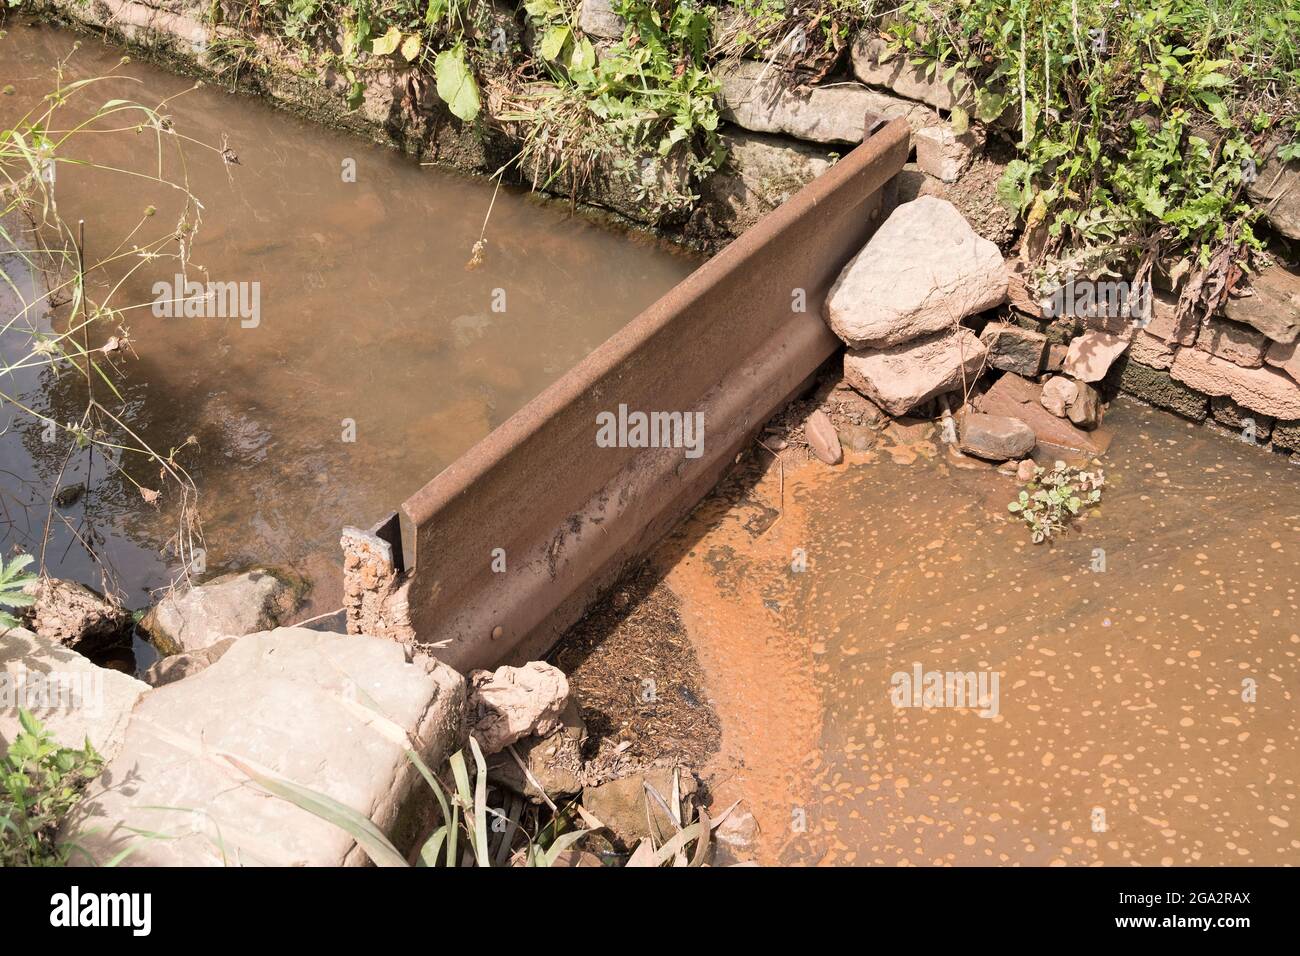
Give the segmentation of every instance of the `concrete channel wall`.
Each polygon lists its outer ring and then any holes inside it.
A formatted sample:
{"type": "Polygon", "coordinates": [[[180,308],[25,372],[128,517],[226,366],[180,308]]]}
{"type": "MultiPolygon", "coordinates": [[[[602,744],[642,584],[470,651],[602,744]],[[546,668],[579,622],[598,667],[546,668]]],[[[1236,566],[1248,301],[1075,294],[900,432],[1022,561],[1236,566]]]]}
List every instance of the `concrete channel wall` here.
{"type": "Polygon", "coordinates": [[[650,307],[401,506],[415,533],[412,568],[403,572],[396,522],[390,519],[375,529],[388,543],[353,532],[365,556],[348,551],[349,628],[435,645],[435,654],[460,671],[535,658],[547,650],[596,598],[700,500],[761,426],[803,386],[840,345],[821,318],[821,304],[834,278],[893,208],[892,182],[907,160],[911,134],[905,120],[875,125],[868,139],[650,307]],[[704,423],[701,454],[689,457],[683,448],[602,447],[597,443],[598,415],[630,411],[700,414],[704,423]]]}

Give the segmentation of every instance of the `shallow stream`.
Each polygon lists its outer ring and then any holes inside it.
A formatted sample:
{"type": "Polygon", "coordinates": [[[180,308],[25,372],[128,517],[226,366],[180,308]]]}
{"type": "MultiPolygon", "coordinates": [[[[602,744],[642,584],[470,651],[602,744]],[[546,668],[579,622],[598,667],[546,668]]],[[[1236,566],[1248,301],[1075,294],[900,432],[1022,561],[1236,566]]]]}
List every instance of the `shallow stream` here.
{"type": "MultiPolygon", "coordinates": [[[[63,222],[85,221],[87,263],[119,256],[88,279],[102,299],[109,283],[131,343],[100,363],[124,400],[116,401],[102,380],[91,385],[149,445],[163,452],[195,438],[178,456],[196,485],[208,573],[266,562],[290,568],[316,585],[301,618],[341,606],[338,538],[343,525],[367,526],[382,517],[693,269],[698,260],[650,238],[613,229],[511,189],[456,176],[300,120],[248,97],[193,83],[140,62],[119,65],[123,50],[74,35],[10,20],[0,50],[0,122],[7,126],[55,88],[54,66],[66,59],[64,81],[114,74],[75,95],[59,114],[64,129],[116,97],[154,107],[176,133],[91,131],[73,138],[57,165],[54,193],[63,222]],[[224,317],[158,317],[156,283],[172,283],[177,262],[132,254],[174,231],[185,202],[181,190],[148,179],[162,155],[163,178],[186,185],[203,206],[187,269],[190,281],[238,282],[244,308],[224,317]],[[480,268],[466,268],[480,235],[487,237],[480,268]]],[[[140,608],[175,574],[177,561],[163,552],[177,528],[178,491],[157,481],[157,466],[123,465],[142,486],[164,493],[155,507],[96,454],[69,451],[65,435],[44,442],[42,423],[8,408],[0,424],[0,549],[40,550],[51,487],[86,489],[54,515],[45,563],[52,574],[98,585],[95,551],[130,608],[140,608]]],[[[61,423],[81,416],[87,385],[81,375],[28,371],[7,377],[0,389],[61,423]]],[[[66,306],[49,317],[31,309],[0,341],[8,362],[30,347],[29,329],[67,322],[66,306]]],[[[90,348],[125,334],[114,320],[90,328],[90,348]]],[[[93,123],[92,130],[139,124],[144,114],[132,111],[93,123]]],[[[21,308],[6,286],[5,321],[21,308]]],[[[9,256],[7,271],[20,276],[20,262],[9,256]]]]}

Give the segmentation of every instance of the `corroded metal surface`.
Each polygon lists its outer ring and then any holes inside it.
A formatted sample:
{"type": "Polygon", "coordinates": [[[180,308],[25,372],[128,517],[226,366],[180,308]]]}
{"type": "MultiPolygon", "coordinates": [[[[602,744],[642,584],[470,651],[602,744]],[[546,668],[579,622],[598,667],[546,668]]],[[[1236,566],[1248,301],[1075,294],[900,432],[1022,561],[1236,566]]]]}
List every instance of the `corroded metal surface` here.
{"type": "Polygon", "coordinates": [[[710,488],[759,427],[798,390],[839,345],[820,317],[821,302],[844,264],[857,252],[892,207],[890,183],[909,155],[909,129],[904,121],[889,123],[649,308],[405,502],[402,508],[415,532],[413,567],[402,582],[411,631],[390,636],[436,645],[438,655],[459,670],[527,660],[544,652],[600,593],[680,519],[710,488]],[[621,404],[631,411],[701,414],[705,425],[701,454],[689,457],[682,447],[601,447],[597,441],[598,414],[617,412],[621,404]]]}

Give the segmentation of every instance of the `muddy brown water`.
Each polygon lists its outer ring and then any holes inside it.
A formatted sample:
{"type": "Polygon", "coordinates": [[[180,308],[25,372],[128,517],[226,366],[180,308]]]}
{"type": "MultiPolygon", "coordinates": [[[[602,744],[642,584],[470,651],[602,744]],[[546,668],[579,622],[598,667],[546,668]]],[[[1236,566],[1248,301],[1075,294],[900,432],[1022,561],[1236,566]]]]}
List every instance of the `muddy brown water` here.
{"type": "Polygon", "coordinates": [[[722,803],[743,797],[760,820],[764,860],[798,865],[1300,864],[1300,469],[1273,453],[1123,399],[1106,419],[1117,435],[1104,463],[1109,483],[1101,508],[1052,545],[1035,546],[1005,508],[1019,487],[1012,477],[952,469],[929,443],[894,454],[848,452],[845,465],[801,464],[790,450],[783,476],[763,450],[752,457],[757,476],[741,493],[714,496],[659,550],[723,726],[722,753],[710,771],[722,803]],[[915,672],[997,677],[996,707],[895,706],[895,675],[915,672]],[[791,567],[802,552],[807,570],[791,567]]]}
{"type": "MultiPolygon", "coordinates": [[[[135,355],[117,361],[113,379],[125,398],[125,421],[164,452],[193,434],[199,443],[180,455],[197,483],[209,573],[265,561],[295,569],[316,584],[304,617],[340,607],[338,536],[343,525],[370,525],[388,512],[692,270],[699,260],[641,235],[623,233],[503,187],[492,209],[483,266],[465,268],[493,198],[492,184],[424,167],[384,149],[308,124],[250,98],[203,86],[141,63],[118,66],[121,49],[85,38],[68,61],[68,79],[116,72],[125,77],[98,84],[67,116],[119,97],[162,108],[178,132],[209,146],[228,144],[240,162],[228,165],[216,150],[187,146],[185,171],[169,157],[164,168],[174,180],[184,174],[204,208],[191,259],[190,278],[259,284],[260,319],[254,328],[236,318],[158,318],[145,306],[125,314],[135,355]]],[[[94,543],[130,607],[142,607],[175,569],[162,551],[175,526],[175,495],[150,509],[130,484],[107,474],[101,460],[79,452],[69,460],[62,486],[84,483],[88,491],[57,518],[46,558],[51,573],[97,585],[100,574],[70,529],[94,543]]],[[[88,261],[96,261],[125,238],[141,246],[175,228],[182,202],[175,189],[101,170],[60,164],[54,191],[64,220],[86,219],[88,261]],[[133,235],[147,205],[158,209],[133,235]]],[[[44,499],[67,449],[41,440],[41,428],[5,410],[0,439],[0,549],[39,547],[45,516],[44,499]]],[[[0,44],[0,84],[15,88],[0,99],[0,123],[7,125],[53,88],[52,66],[72,51],[73,35],[11,22],[0,44]]],[[[150,170],[156,141],[149,132],[87,136],[71,145],[70,157],[139,172],[150,170]]],[[[84,382],[26,373],[4,384],[59,421],[80,415],[84,382]]],[[[172,279],[175,262],[144,263],[113,297],[117,305],[153,302],[155,282],[172,279]]],[[[106,325],[91,332],[92,348],[118,331],[106,325]]],[[[137,468],[132,476],[153,489],[157,471],[137,468]]],[[[16,339],[1,344],[12,359],[16,339]]]]}

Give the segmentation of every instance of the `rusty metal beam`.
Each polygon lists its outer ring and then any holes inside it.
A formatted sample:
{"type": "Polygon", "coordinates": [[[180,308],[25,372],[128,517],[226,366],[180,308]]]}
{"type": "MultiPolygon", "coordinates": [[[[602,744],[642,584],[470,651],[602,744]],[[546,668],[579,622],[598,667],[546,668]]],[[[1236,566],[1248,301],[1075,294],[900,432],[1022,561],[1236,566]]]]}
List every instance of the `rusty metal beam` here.
{"type": "Polygon", "coordinates": [[[869,139],[696,271],[421,489],[402,505],[415,531],[414,566],[401,585],[409,618],[395,636],[438,645],[437,655],[459,670],[523,661],[543,654],[596,598],[700,500],[767,419],[799,390],[840,345],[821,318],[821,304],[834,279],[892,208],[891,181],[908,158],[909,127],[900,119],[877,129],[869,139]],[[703,454],[688,459],[681,448],[597,447],[597,414],[616,411],[621,403],[631,411],[704,413],[703,454]],[[504,552],[505,571],[493,570],[494,555],[504,552]]]}

